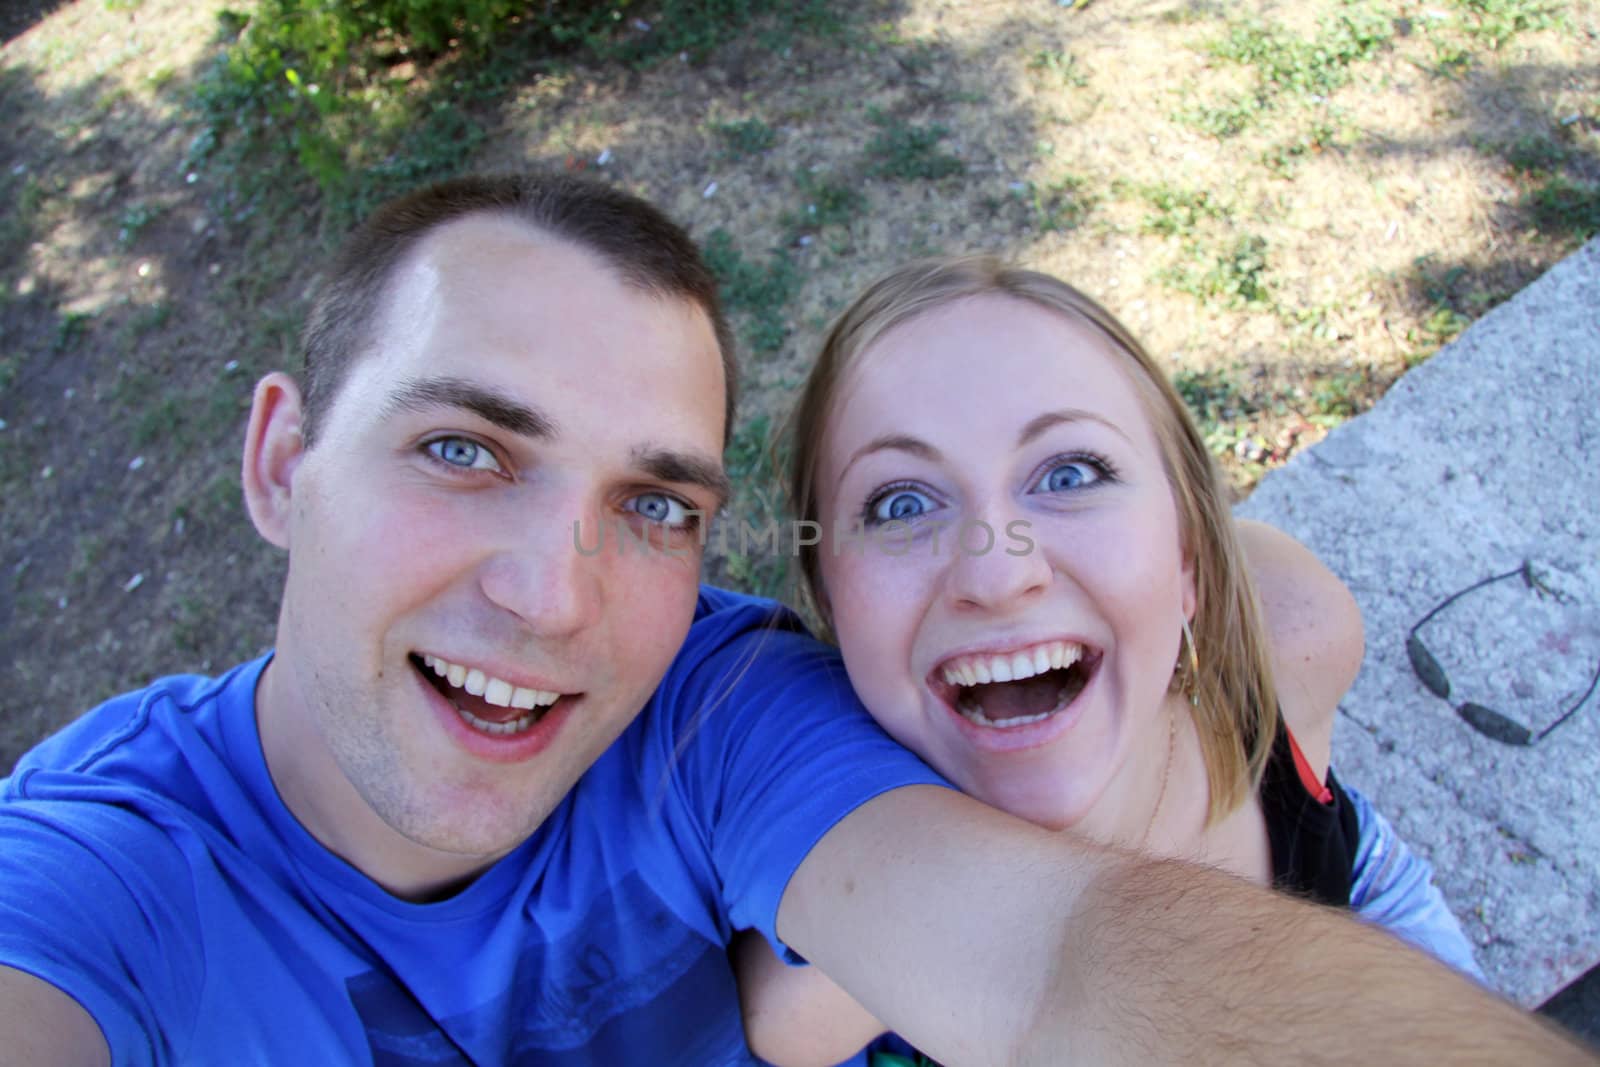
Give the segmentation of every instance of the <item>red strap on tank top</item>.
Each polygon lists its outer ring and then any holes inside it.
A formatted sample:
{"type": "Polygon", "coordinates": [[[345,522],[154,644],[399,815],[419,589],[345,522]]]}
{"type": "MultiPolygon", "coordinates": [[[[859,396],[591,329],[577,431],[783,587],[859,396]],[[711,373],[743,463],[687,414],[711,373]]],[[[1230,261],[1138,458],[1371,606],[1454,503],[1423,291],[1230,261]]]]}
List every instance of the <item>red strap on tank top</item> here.
{"type": "Polygon", "coordinates": [[[1310,795],[1323,805],[1330,805],[1333,801],[1332,793],[1318,776],[1299,746],[1292,733],[1285,725],[1284,729],[1288,739],[1296,769],[1302,785],[1310,795]]]}

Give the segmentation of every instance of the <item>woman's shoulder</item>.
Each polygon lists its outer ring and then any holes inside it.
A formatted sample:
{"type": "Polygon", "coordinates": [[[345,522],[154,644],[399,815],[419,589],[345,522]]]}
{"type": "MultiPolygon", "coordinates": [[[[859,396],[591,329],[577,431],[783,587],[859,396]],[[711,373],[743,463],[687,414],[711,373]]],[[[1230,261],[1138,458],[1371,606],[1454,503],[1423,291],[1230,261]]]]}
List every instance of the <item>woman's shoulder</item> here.
{"type": "Polygon", "coordinates": [[[1255,522],[1241,521],[1239,529],[1257,589],[1264,624],[1272,652],[1273,669],[1283,721],[1319,778],[1326,778],[1335,710],[1357,675],[1364,650],[1364,632],[1359,608],[1348,587],[1303,545],[1285,533],[1255,522]]]}

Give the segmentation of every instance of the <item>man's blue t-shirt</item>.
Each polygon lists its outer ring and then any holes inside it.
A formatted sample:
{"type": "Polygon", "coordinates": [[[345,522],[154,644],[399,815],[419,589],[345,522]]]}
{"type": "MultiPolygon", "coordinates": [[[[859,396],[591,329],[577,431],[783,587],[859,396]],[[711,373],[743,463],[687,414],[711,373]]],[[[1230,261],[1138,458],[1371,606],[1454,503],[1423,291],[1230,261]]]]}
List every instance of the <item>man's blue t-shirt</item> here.
{"type": "Polygon", "coordinates": [[[253,694],[266,658],[214,678],[175,676],[101,706],[27,755],[0,785],[0,961],[54,983],[78,1000],[103,1027],[116,1064],[203,1063],[654,1065],[754,1064],[745,1044],[726,946],[735,929],[757,929],[778,947],[775,913],[788,879],[817,840],[850,810],[888,789],[940,779],[881,732],[854,700],[840,662],[773,603],[704,588],[687,643],[650,703],[529,840],[447,901],[417,905],[391,896],[314,840],[283,805],[268,775],[256,729],[253,694]]]}

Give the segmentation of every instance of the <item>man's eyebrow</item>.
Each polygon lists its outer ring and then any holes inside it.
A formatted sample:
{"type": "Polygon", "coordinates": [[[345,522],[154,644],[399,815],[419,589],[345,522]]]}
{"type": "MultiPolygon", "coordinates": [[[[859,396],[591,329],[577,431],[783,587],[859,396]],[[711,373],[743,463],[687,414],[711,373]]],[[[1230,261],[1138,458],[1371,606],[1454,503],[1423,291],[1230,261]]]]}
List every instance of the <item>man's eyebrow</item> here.
{"type": "Polygon", "coordinates": [[[499,428],[521,436],[547,440],[556,437],[556,424],[548,415],[501,392],[466,379],[439,376],[408,379],[387,399],[382,416],[388,418],[405,411],[423,412],[440,407],[464,408],[499,428]]]}
{"type": "Polygon", "coordinates": [[[860,459],[872,453],[888,450],[901,451],[930,462],[937,462],[942,458],[942,454],[930,444],[918,438],[902,433],[887,433],[870,441],[855,452],[840,472],[839,479],[841,483],[852,465],[860,459]]]}
{"type": "Polygon", "coordinates": [[[731,483],[720,462],[708,457],[665,448],[639,447],[632,450],[631,457],[634,464],[650,476],[659,480],[699,486],[715,496],[718,510],[731,496],[731,483]]]}
{"type": "Polygon", "coordinates": [[[1017,448],[1021,448],[1056,426],[1073,422],[1090,421],[1104,426],[1132,443],[1132,439],[1119,427],[1097,414],[1079,409],[1069,408],[1044,413],[1027,422],[1018,436],[1017,448]]]}

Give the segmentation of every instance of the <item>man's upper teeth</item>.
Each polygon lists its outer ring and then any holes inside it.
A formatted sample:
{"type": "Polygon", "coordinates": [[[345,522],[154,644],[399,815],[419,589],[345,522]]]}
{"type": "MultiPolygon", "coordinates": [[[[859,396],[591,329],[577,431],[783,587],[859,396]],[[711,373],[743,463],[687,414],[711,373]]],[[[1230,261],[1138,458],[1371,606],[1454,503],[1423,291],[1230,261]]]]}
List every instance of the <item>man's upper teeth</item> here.
{"type": "Polygon", "coordinates": [[[1020,680],[1068,666],[1082,658],[1083,647],[1071,642],[1055,641],[1041,644],[1014,653],[994,655],[984,654],[964,656],[946,663],[942,669],[943,680],[950,685],[963,686],[1020,680]]]}
{"type": "Polygon", "coordinates": [[[463,688],[470,694],[482,697],[486,703],[497,706],[508,706],[523,710],[530,710],[536,707],[551,705],[559,699],[560,693],[519,687],[501,679],[488,675],[483,670],[449,662],[432,655],[424,655],[423,660],[426,666],[454,687],[463,688]]]}

